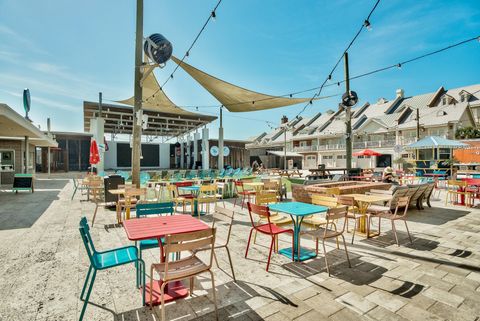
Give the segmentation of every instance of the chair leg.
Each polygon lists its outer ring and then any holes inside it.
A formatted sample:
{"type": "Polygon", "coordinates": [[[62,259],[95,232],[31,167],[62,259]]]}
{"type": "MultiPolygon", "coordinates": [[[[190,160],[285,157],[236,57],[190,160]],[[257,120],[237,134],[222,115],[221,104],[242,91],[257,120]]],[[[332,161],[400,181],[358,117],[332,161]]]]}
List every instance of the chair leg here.
{"type": "Polygon", "coordinates": [[[410,240],[410,243],[413,243],[413,241],[410,234],[406,220],[404,220],[405,225],[407,232],[408,235],[410,240]]]}
{"type": "Polygon", "coordinates": [[[355,216],[354,221],[354,228],[352,234],[352,238],[351,243],[353,244],[354,242],[355,232],[357,228],[357,219],[355,216]]]}
{"type": "Polygon", "coordinates": [[[327,254],[325,245],[325,241],[326,240],[322,239],[322,244],[324,253],[324,257],[326,265],[327,272],[330,277],[330,272],[327,258],[327,254]]]}
{"type": "Polygon", "coordinates": [[[342,237],[345,250],[348,263],[350,268],[351,268],[351,265],[347,249],[345,238],[343,235],[343,234],[341,235],[342,237]]]}
{"type": "Polygon", "coordinates": [[[143,288],[142,289],[142,305],[145,306],[145,291],[146,293],[145,285],[146,281],[145,280],[145,264],[143,260],[141,259],[140,258],[137,262],[139,268],[137,276],[138,279],[140,284],[139,287],[143,288]]]}
{"type": "Polygon", "coordinates": [[[218,261],[216,256],[215,251],[213,251],[213,255],[217,268],[219,268],[219,266],[218,261]]]}
{"type": "Polygon", "coordinates": [[[318,257],[318,237],[315,238],[316,244],[316,254],[318,257]]]}
{"type": "MultiPolygon", "coordinates": [[[[272,236],[271,244],[270,246],[268,259],[267,264],[266,271],[268,272],[270,262],[271,258],[271,256],[275,240],[276,239],[272,236]]],[[[292,248],[292,253],[294,253],[293,250],[292,248]]]]}
{"type": "Polygon", "coordinates": [[[88,281],[90,277],[91,272],[93,268],[90,264],[90,266],[84,283],[80,297],[81,300],[83,300],[84,295],[86,287],[87,287],[88,281]]]}
{"type": "Polygon", "coordinates": [[[87,292],[84,303],[79,319],[79,321],[82,321],[88,302],[91,292],[93,288],[94,281],[96,276],[96,268],[93,273],[92,279],[91,279],[88,291],[87,292]]]}
{"type": "Polygon", "coordinates": [[[77,187],[74,187],[74,189],[71,199],[72,201],[77,191],[77,187]]]}
{"type": "Polygon", "coordinates": [[[378,235],[380,235],[381,231],[381,218],[379,215],[378,219],[379,217],[378,226],[378,235]]]}
{"type": "Polygon", "coordinates": [[[153,276],[154,278],[153,271],[153,266],[152,264],[150,271],[150,286],[149,290],[150,302],[149,301],[150,309],[154,308],[153,307],[153,276]]]}
{"type": "Polygon", "coordinates": [[[245,254],[245,258],[247,258],[249,247],[250,242],[253,230],[253,227],[250,231],[249,238],[247,244],[246,252],[245,254]]]}
{"type": "Polygon", "coordinates": [[[95,219],[97,214],[98,208],[99,206],[97,202],[94,213],[92,220],[92,227],[93,227],[95,219]]]}
{"type": "Polygon", "coordinates": [[[165,310],[164,293],[164,289],[167,283],[168,282],[163,282],[160,289],[161,295],[161,311],[162,321],[165,321],[166,317],[165,314],[165,310]]]}
{"type": "Polygon", "coordinates": [[[232,275],[234,282],[236,282],[236,278],[235,275],[232,261],[230,252],[228,246],[226,246],[225,249],[226,249],[229,261],[232,273],[232,275]]]}
{"type": "Polygon", "coordinates": [[[215,286],[214,275],[212,271],[210,269],[209,271],[211,275],[212,287],[212,291],[213,299],[215,310],[216,320],[218,321],[218,312],[216,296],[216,291],[215,286]]]}
{"type": "Polygon", "coordinates": [[[392,229],[394,233],[395,238],[397,245],[398,247],[399,245],[399,244],[396,230],[394,222],[394,220],[391,220],[392,225],[392,229]]]}
{"type": "Polygon", "coordinates": [[[190,297],[194,296],[193,295],[194,283],[194,277],[190,277],[189,281],[190,289],[190,297]]]}

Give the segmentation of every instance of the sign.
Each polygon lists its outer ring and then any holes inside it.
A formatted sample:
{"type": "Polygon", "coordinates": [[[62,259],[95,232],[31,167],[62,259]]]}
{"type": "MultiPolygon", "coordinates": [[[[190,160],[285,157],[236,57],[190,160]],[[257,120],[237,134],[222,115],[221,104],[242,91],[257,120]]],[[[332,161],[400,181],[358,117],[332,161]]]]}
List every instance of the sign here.
{"type": "Polygon", "coordinates": [[[33,193],[34,192],[33,183],[33,175],[31,174],[15,174],[14,179],[13,185],[13,189],[11,189],[17,193],[18,193],[19,190],[28,190],[32,192],[33,193]]]}
{"type": "Polygon", "coordinates": [[[216,146],[212,146],[210,149],[210,154],[215,157],[217,157],[219,154],[219,148],[216,146]]]}
{"type": "Polygon", "coordinates": [[[224,146],[223,151],[224,157],[225,157],[229,156],[230,152],[230,150],[228,146],[224,146]]]}

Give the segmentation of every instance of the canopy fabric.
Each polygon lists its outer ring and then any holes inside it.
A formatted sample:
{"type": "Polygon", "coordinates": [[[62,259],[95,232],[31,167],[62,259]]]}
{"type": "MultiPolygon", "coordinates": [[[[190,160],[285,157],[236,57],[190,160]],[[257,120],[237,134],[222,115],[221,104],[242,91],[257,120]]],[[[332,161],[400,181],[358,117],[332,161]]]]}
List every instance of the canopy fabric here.
{"type": "Polygon", "coordinates": [[[232,84],[217,78],[202,71],[172,56],[172,60],[176,63],[183,69],[212,95],[224,106],[231,112],[248,112],[282,107],[307,102],[313,100],[310,98],[294,98],[280,97],[268,95],[249,90],[232,84]]]}
{"type": "Polygon", "coordinates": [[[89,159],[89,163],[92,165],[98,164],[100,161],[100,159],[98,147],[96,142],[93,138],[93,140],[91,140],[90,151],[89,159]]]}
{"type": "MultiPolygon", "coordinates": [[[[286,154],[282,151],[268,151],[268,153],[278,156],[284,157],[285,155],[286,154]]],[[[288,157],[303,157],[303,155],[293,152],[287,152],[286,155],[288,157]]]]}
{"type": "Polygon", "coordinates": [[[364,149],[364,150],[357,152],[356,152],[351,155],[356,156],[381,156],[382,154],[376,151],[368,149],[364,149]]]}
{"type": "Polygon", "coordinates": [[[447,139],[439,136],[428,136],[420,140],[405,147],[406,150],[426,149],[437,148],[444,148],[455,149],[466,148],[470,147],[470,145],[463,143],[459,141],[447,139]]]}
{"type": "MultiPolygon", "coordinates": [[[[153,72],[151,72],[145,79],[143,83],[142,108],[147,110],[158,111],[178,115],[197,115],[197,114],[183,109],[175,105],[166,95],[160,88],[160,86],[153,72]]],[[[134,106],[134,97],[126,99],[117,101],[116,102],[131,106],[134,106]]]]}

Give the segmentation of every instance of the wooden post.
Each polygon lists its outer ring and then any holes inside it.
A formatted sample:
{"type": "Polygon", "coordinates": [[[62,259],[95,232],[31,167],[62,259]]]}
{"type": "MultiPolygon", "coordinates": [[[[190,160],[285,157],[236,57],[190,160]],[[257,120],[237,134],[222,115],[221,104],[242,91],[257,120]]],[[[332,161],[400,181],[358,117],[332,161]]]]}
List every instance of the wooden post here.
{"type": "Polygon", "coordinates": [[[134,87],[134,107],[133,112],[132,155],[132,183],[138,187],[140,186],[140,165],[141,145],[142,127],[137,122],[137,113],[141,111],[142,107],[142,85],[141,87],[142,69],[141,71],[143,60],[142,50],[143,34],[143,0],[137,0],[136,19],[135,58],[134,87]]]}

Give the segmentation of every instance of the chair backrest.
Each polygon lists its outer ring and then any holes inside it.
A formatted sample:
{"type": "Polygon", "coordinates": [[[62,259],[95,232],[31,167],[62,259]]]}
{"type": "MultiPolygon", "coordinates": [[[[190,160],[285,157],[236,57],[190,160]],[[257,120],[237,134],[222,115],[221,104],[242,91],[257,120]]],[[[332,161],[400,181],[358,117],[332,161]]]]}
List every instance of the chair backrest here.
{"type": "Polygon", "coordinates": [[[125,200],[126,204],[129,204],[135,198],[140,197],[138,198],[145,197],[147,192],[146,188],[138,188],[134,187],[132,188],[125,188],[125,192],[124,197],[125,195],[125,200]]]}
{"type": "Polygon", "coordinates": [[[341,194],[340,192],[340,188],[336,187],[332,188],[326,188],[325,190],[325,194],[329,196],[336,196],[341,194]]]}
{"type": "Polygon", "coordinates": [[[270,216],[271,216],[270,211],[268,206],[258,205],[248,202],[247,201],[247,206],[249,213],[249,215],[251,222],[253,228],[257,229],[256,220],[254,220],[253,214],[255,214],[263,218],[267,219],[270,231],[270,234],[272,234],[270,216]]]}
{"type": "Polygon", "coordinates": [[[337,205],[337,198],[333,197],[325,196],[321,194],[313,194],[312,197],[312,204],[325,206],[330,207],[336,207],[337,205]]]}
{"type": "Polygon", "coordinates": [[[394,216],[398,216],[396,217],[402,216],[406,216],[408,209],[410,201],[410,197],[406,196],[399,198],[394,212],[394,216]],[[404,209],[403,213],[399,213],[399,209],[403,209],[402,208],[404,209]]]}
{"type": "Polygon", "coordinates": [[[136,206],[136,216],[139,217],[143,217],[151,215],[155,215],[168,214],[173,215],[174,211],[173,203],[171,202],[163,202],[161,203],[138,203],[136,206]]]}
{"type": "Polygon", "coordinates": [[[260,191],[256,196],[256,203],[259,205],[267,205],[272,203],[276,203],[278,202],[277,198],[277,194],[276,192],[266,191],[260,191]]]}
{"type": "Polygon", "coordinates": [[[345,205],[346,206],[351,207],[353,208],[356,204],[354,197],[351,196],[339,195],[337,197],[337,203],[341,205],[345,205]]]}
{"type": "Polygon", "coordinates": [[[92,265],[94,264],[94,260],[93,259],[94,255],[96,252],[90,233],[90,231],[86,217],[82,217],[79,224],[79,228],[80,234],[86,250],[87,254],[92,265]]]}
{"type": "Polygon", "coordinates": [[[344,175],[340,174],[335,174],[332,178],[332,182],[336,182],[343,181],[344,179],[344,175]]]}
{"type": "Polygon", "coordinates": [[[279,185],[278,181],[272,180],[268,180],[264,182],[264,189],[269,190],[274,190],[278,191],[279,189],[279,185]]]}
{"type": "Polygon", "coordinates": [[[326,221],[327,221],[326,225],[325,234],[326,236],[327,230],[328,229],[335,230],[342,233],[344,232],[346,225],[348,211],[348,207],[346,206],[342,206],[338,207],[330,208],[329,209],[326,214],[326,221]],[[334,222],[340,222],[338,221],[343,220],[341,230],[338,230],[337,224],[334,222]]]}
{"type": "Polygon", "coordinates": [[[456,187],[467,187],[468,183],[467,181],[450,180],[448,180],[447,184],[449,185],[447,186],[456,187]]]}
{"type": "Polygon", "coordinates": [[[207,185],[201,185],[199,190],[200,194],[205,195],[212,196],[216,195],[217,189],[217,185],[215,184],[211,184],[207,185]]]}
{"type": "MultiPolygon", "coordinates": [[[[213,260],[216,229],[214,228],[209,228],[204,230],[187,233],[175,234],[167,235],[165,238],[164,250],[165,258],[165,279],[168,280],[170,271],[169,266],[170,263],[173,269],[178,269],[181,267],[187,267],[182,265],[182,263],[188,264],[190,258],[196,255],[194,253],[189,256],[173,262],[170,262],[170,254],[184,252],[195,253],[195,250],[209,248],[210,250],[210,255],[209,262],[206,268],[206,270],[210,269],[213,260]]],[[[176,273],[175,277],[178,278],[189,276],[187,268],[185,274],[180,276],[176,273]]]]}
{"type": "Polygon", "coordinates": [[[213,214],[213,220],[212,227],[216,227],[215,226],[216,221],[223,221],[229,224],[228,233],[226,239],[225,245],[227,245],[229,242],[230,237],[233,224],[234,216],[235,212],[234,211],[217,205],[213,214]]]}

